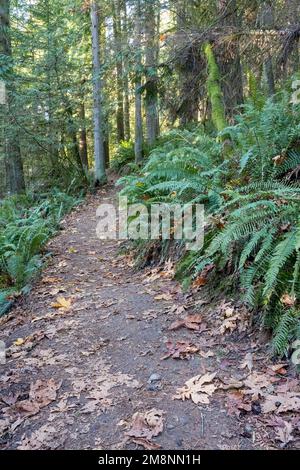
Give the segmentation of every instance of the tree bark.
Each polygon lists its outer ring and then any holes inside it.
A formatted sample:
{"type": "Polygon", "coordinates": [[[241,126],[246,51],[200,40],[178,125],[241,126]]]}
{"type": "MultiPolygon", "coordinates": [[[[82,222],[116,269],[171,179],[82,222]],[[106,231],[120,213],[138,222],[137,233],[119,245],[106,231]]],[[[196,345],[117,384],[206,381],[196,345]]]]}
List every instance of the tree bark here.
{"type": "MultiPolygon", "coordinates": [[[[222,82],[221,82],[224,99],[225,109],[226,115],[229,119],[233,117],[236,112],[238,106],[243,103],[243,79],[239,46],[238,41],[233,37],[231,40],[219,45],[217,50],[218,56],[218,62],[222,78],[222,82]]],[[[236,0],[218,0],[218,10],[220,18],[220,24],[225,33],[228,28],[228,33],[233,28],[237,27],[239,23],[236,0]]]]}
{"type": "MultiPolygon", "coordinates": [[[[260,19],[260,24],[261,28],[266,30],[274,28],[274,2],[271,0],[263,1],[260,19]]],[[[275,82],[273,63],[273,59],[270,52],[268,52],[266,59],[264,63],[264,70],[267,86],[269,96],[273,96],[276,93],[275,82]]]]}
{"type": "Polygon", "coordinates": [[[114,0],[113,5],[113,20],[114,42],[115,47],[116,67],[117,101],[117,138],[119,143],[124,140],[125,136],[124,125],[124,107],[123,84],[123,65],[122,42],[121,17],[121,9],[120,0],[114,0]]]}
{"type": "Polygon", "coordinates": [[[13,80],[12,59],[12,50],[10,32],[10,0],[0,0],[0,53],[6,57],[9,68],[5,74],[4,79],[6,90],[6,105],[4,105],[7,112],[6,121],[7,127],[5,145],[5,157],[6,177],[8,189],[11,194],[21,193],[25,191],[25,183],[23,165],[20,146],[17,124],[14,117],[17,113],[14,95],[15,92],[13,80]]]}
{"type": "MultiPolygon", "coordinates": [[[[131,136],[130,111],[130,102],[129,95],[130,97],[129,77],[128,51],[126,50],[123,56],[124,62],[123,61],[124,73],[123,77],[124,95],[124,124],[125,140],[130,142],[131,136]]],[[[127,46],[129,42],[128,39],[128,32],[127,9],[127,1],[125,0],[123,2],[123,29],[122,29],[124,41],[127,46]]]]}
{"type": "Polygon", "coordinates": [[[135,160],[137,164],[140,164],[143,158],[143,132],[142,109],[142,103],[141,88],[142,84],[141,71],[142,66],[141,51],[141,35],[142,31],[141,24],[141,7],[140,0],[136,0],[135,19],[135,29],[134,50],[136,55],[136,59],[135,86],[135,160]]]}
{"type": "Polygon", "coordinates": [[[86,129],[86,127],[85,104],[83,100],[80,104],[80,121],[81,121],[80,125],[79,146],[81,162],[84,169],[85,170],[87,171],[89,167],[88,160],[87,136],[86,129]]]}
{"type": "Polygon", "coordinates": [[[99,24],[99,14],[98,9],[99,7],[96,1],[92,1],[91,6],[91,29],[92,41],[93,75],[93,88],[94,104],[93,108],[94,130],[94,148],[95,170],[95,180],[96,184],[102,184],[106,179],[106,171],[105,156],[103,134],[103,128],[102,105],[103,100],[102,93],[103,93],[102,86],[100,56],[99,24]]]}
{"type": "Polygon", "coordinates": [[[146,51],[145,55],[146,61],[146,101],[145,99],[146,117],[147,140],[150,147],[154,143],[158,136],[159,130],[158,101],[158,89],[157,84],[158,80],[157,73],[157,44],[156,5],[157,7],[156,1],[150,3],[147,2],[145,10],[146,15],[145,20],[146,44],[146,51]]]}

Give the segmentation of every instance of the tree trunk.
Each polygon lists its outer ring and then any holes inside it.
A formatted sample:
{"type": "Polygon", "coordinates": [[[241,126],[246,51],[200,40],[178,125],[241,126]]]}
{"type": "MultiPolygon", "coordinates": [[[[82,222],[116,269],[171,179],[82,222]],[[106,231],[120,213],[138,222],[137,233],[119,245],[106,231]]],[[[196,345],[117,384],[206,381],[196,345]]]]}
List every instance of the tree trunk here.
{"type": "Polygon", "coordinates": [[[87,171],[89,167],[88,160],[87,136],[86,129],[86,127],[85,104],[83,100],[80,104],[80,121],[81,121],[80,125],[79,146],[81,162],[84,169],[85,170],[87,171]]]}
{"type": "Polygon", "coordinates": [[[147,2],[145,10],[146,16],[145,21],[146,43],[146,52],[145,56],[146,60],[146,98],[145,102],[146,112],[146,117],[147,139],[149,145],[153,145],[158,136],[159,128],[158,106],[157,67],[157,44],[156,36],[157,38],[156,11],[156,1],[150,3],[147,2]]]}
{"type": "Polygon", "coordinates": [[[141,10],[140,0],[136,0],[135,19],[135,29],[134,50],[136,55],[136,59],[135,88],[135,159],[137,164],[140,164],[143,158],[143,133],[142,110],[142,103],[141,88],[142,84],[141,73],[142,64],[141,55],[141,10]]]}
{"type": "Polygon", "coordinates": [[[113,7],[113,20],[114,42],[115,47],[116,67],[117,101],[117,138],[119,143],[124,140],[125,136],[124,125],[124,107],[123,84],[123,65],[122,42],[121,19],[121,9],[120,0],[114,0],[113,7]]]}
{"type": "MultiPolygon", "coordinates": [[[[274,28],[274,4],[273,0],[263,1],[261,12],[260,20],[260,24],[261,28],[266,30],[274,28]]],[[[270,52],[268,52],[266,59],[264,63],[264,70],[267,86],[269,96],[273,96],[276,92],[275,85],[273,62],[272,56],[270,52]]]]}
{"type": "Polygon", "coordinates": [[[6,177],[8,189],[12,194],[25,192],[25,184],[23,166],[20,147],[17,125],[14,117],[17,113],[14,95],[13,72],[11,64],[12,58],[12,51],[10,33],[10,0],[0,0],[0,53],[7,58],[8,72],[5,72],[4,79],[6,90],[6,103],[5,107],[7,111],[7,126],[5,146],[5,157],[6,177]]]}
{"type": "MultiPolygon", "coordinates": [[[[197,48],[197,52],[191,43],[190,47],[187,51],[184,58],[179,58],[178,63],[179,85],[179,104],[177,109],[177,113],[181,126],[185,126],[190,123],[198,121],[199,109],[200,87],[200,74],[202,66],[201,59],[201,52],[199,48],[197,48]]],[[[188,0],[175,0],[174,6],[176,9],[176,23],[179,49],[183,46],[185,49],[187,42],[187,36],[189,29],[189,10],[190,4],[188,0]]]]}
{"type": "MultiPolygon", "coordinates": [[[[238,106],[243,103],[243,80],[239,46],[238,42],[232,35],[232,38],[224,44],[219,45],[217,52],[218,56],[218,62],[222,78],[222,88],[224,99],[225,109],[226,115],[229,119],[233,117],[236,112],[238,106]]],[[[239,23],[236,0],[218,0],[218,10],[220,18],[220,24],[224,31],[228,30],[229,35],[231,29],[237,27],[239,23]]]]}
{"type": "Polygon", "coordinates": [[[94,104],[93,108],[94,128],[94,147],[95,169],[95,180],[96,184],[102,184],[106,179],[106,171],[105,156],[103,136],[102,100],[102,81],[101,76],[100,53],[99,28],[99,20],[98,5],[96,1],[92,1],[91,6],[91,24],[93,67],[93,88],[94,104]]]}
{"type": "Polygon", "coordinates": [[[48,104],[48,128],[49,150],[50,159],[52,168],[52,172],[53,176],[57,176],[59,173],[59,153],[58,148],[59,148],[57,136],[55,129],[54,118],[53,93],[55,86],[53,82],[52,76],[53,68],[53,55],[51,51],[53,50],[52,37],[53,27],[53,23],[51,20],[51,10],[50,1],[48,0],[45,5],[46,9],[47,40],[47,78],[48,104]]]}
{"type": "MultiPolygon", "coordinates": [[[[125,140],[130,142],[131,136],[130,112],[130,103],[129,96],[130,92],[129,85],[129,74],[128,53],[126,50],[123,56],[124,62],[123,61],[124,73],[123,77],[124,95],[124,124],[125,140]]],[[[122,29],[124,41],[127,46],[129,42],[128,39],[128,32],[127,9],[127,4],[125,0],[123,2],[123,19],[124,17],[123,26],[123,31],[122,29]]]]}

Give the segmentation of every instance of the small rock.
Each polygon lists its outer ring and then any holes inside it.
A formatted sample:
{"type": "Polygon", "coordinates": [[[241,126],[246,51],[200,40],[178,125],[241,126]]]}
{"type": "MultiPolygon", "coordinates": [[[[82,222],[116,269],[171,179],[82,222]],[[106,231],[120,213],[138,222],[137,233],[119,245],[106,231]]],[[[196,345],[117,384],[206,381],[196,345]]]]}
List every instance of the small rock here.
{"type": "Polygon", "coordinates": [[[155,392],[160,391],[162,388],[160,383],[150,383],[149,385],[148,383],[147,389],[148,391],[155,392]]]}
{"type": "Polygon", "coordinates": [[[246,424],[244,430],[241,435],[242,435],[242,437],[248,438],[252,438],[253,434],[253,429],[251,425],[250,424],[246,424]]]}
{"type": "Polygon", "coordinates": [[[256,401],[252,403],[251,408],[253,414],[256,415],[260,415],[262,411],[260,403],[257,401],[256,401]]]}
{"type": "Polygon", "coordinates": [[[148,381],[148,383],[152,384],[150,383],[161,381],[162,379],[161,375],[157,373],[153,373],[150,377],[148,381]]]}

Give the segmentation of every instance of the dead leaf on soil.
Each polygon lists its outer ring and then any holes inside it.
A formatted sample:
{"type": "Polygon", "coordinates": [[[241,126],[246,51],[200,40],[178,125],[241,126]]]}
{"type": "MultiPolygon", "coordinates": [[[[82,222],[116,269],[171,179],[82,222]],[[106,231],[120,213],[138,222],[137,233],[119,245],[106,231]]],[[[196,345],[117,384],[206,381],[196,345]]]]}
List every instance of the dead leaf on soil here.
{"type": "Polygon", "coordinates": [[[215,354],[211,351],[207,351],[207,352],[201,350],[200,352],[199,350],[199,355],[203,358],[208,359],[206,358],[214,357],[215,354]]]}
{"type": "Polygon", "coordinates": [[[276,433],[275,440],[280,442],[285,446],[294,440],[294,436],[292,434],[294,430],[292,423],[285,421],[284,421],[282,426],[278,428],[277,427],[276,433]]]}
{"type": "Polygon", "coordinates": [[[146,439],[140,438],[131,438],[131,442],[132,442],[143,447],[147,450],[151,451],[152,450],[157,450],[161,449],[161,445],[158,444],[150,441],[146,439]]]}
{"type": "Polygon", "coordinates": [[[165,343],[168,350],[167,354],[160,359],[164,360],[169,358],[178,359],[189,359],[191,356],[199,351],[199,347],[196,346],[186,341],[178,341],[175,343],[172,341],[168,341],[165,343]]]}
{"type": "Polygon", "coordinates": [[[59,296],[58,298],[57,296],[56,302],[52,303],[51,302],[51,307],[58,309],[66,309],[66,310],[70,309],[72,303],[71,299],[66,299],[65,297],[59,296]]]}
{"type": "Polygon", "coordinates": [[[17,448],[19,450],[32,450],[47,449],[51,449],[55,450],[64,443],[66,432],[61,430],[58,432],[57,428],[49,424],[45,424],[38,429],[32,433],[30,437],[23,436],[22,440],[17,448]]]}
{"type": "Polygon", "coordinates": [[[184,387],[177,390],[176,394],[173,399],[185,400],[190,399],[196,404],[209,404],[209,397],[214,393],[217,388],[212,382],[216,376],[216,372],[211,374],[208,373],[203,376],[198,375],[194,377],[187,381],[184,387]]]}
{"type": "Polygon", "coordinates": [[[254,372],[246,378],[244,382],[245,387],[250,390],[245,390],[244,394],[250,394],[254,396],[254,398],[258,398],[261,394],[261,396],[265,394],[266,393],[268,388],[272,386],[272,384],[277,382],[280,379],[273,377],[267,376],[266,374],[257,372],[254,372]]]}
{"type": "Polygon", "coordinates": [[[172,294],[168,293],[164,293],[166,294],[160,294],[154,297],[155,300],[162,301],[169,301],[173,299],[173,298],[172,294]]]}
{"type": "Polygon", "coordinates": [[[264,413],[275,412],[276,414],[283,413],[291,411],[293,412],[300,411],[300,393],[288,392],[286,394],[268,395],[265,397],[265,401],[262,406],[262,412],[264,413]]]}
{"type": "Polygon", "coordinates": [[[164,412],[160,410],[153,409],[144,413],[137,412],[133,416],[130,425],[129,429],[125,433],[130,439],[132,441],[150,450],[155,446],[155,449],[157,445],[152,443],[151,440],[152,438],[157,436],[163,432],[164,423],[163,418],[164,412]]]}
{"type": "Polygon", "coordinates": [[[183,327],[184,327],[191,330],[200,331],[200,325],[202,322],[202,315],[198,314],[196,315],[189,315],[184,319],[178,320],[172,323],[169,328],[169,331],[175,331],[183,327]]]}
{"type": "Polygon", "coordinates": [[[248,368],[251,374],[253,367],[253,357],[252,353],[247,353],[243,361],[239,367],[240,369],[244,369],[248,368]]]}

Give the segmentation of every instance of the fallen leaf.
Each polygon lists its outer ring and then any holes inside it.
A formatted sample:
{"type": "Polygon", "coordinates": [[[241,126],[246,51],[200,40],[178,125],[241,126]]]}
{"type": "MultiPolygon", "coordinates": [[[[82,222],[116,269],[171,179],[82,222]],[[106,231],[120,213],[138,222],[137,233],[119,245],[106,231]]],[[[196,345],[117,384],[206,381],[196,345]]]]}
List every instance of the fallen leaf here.
{"type": "Polygon", "coordinates": [[[292,411],[300,411],[300,393],[288,392],[286,394],[282,394],[272,395],[270,394],[265,397],[265,401],[262,406],[263,413],[267,413],[271,412],[282,413],[292,411]]]}
{"type": "Polygon", "coordinates": [[[202,322],[202,315],[198,314],[196,315],[189,315],[184,319],[178,320],[172,323],[169,328],[170,331],[174,331],[179,329],[183,327],[193,330],[198,331],[200,330],[200,325],[202,322]]]}
{"type": "Polygon", "coordinates": [[[31,385],[29,394],[29,398],[41,408],[46,406],[50,403],[56,399],[58,389],[61,387],[62,382],[56,383],[52,378],[48,380],[42,380],[38,379],[36,382],[31,385]]]}
{"type": "Polygon", "coordinates": [[[160,300],[165,301],[169,301],[173,299],[173,296],[169,293],[165,294],[161,294],[154,297],[155,300],[162,301],[160,300]]]}
{"type": "Polygon", "coordinates": [[[26,341],[22,338],[18,338],[13,344],[16,346],[20,346],[24,344],[25,342],[26,341]]]}
{"type": "Polygon", "coordinates": [[[176,394],[173,398],[185,401],[186,399],[190,399],[196,404],[209,404],[209,398],[214,392],[218,388],[212,383],[217,374],[215,373],[209,374],[209,373],[202,376],[199,375],[192,378],[186,382],[184,387],[177,390],[176,394]]]}
{"type": "Polygon", "coordinates": [[[134,438],[140,438],[149,440],[154,437],[158,436],[163,430],[163,418],[164,412],[160,410],[153,409],[144,413],[137,412],[133,415],[129,429],[126,433],[127,436],[134,438]]]}
{"type": "Polygon", "coordinates": [[[251,374],[253,367],[253,358],[252,353],[247,353],[243,361],[239,367],[240,369],[244,369],[248,368],[251,374]]]}
{"type": "Polygon", "coordinates": [[[295,295],[292,296],[286,293],[280,299],[282,304],[287,307],[294,307],[296,303],[297,300],[295,295]]]}
{"type": "Polygon", "coordinates": [[[65,308],[63,309],[68,309],[71,307],[71,303],[72,303],[70,299],[66,299],[66,298],[59,296],[61,297],[57,297],[56,302],[53,303],[52,302],[51,307],[59,309],[65,308]]]}
{"type": "Polygon", "coordinates": [[[214,356],[215,354],[211,351],[203,352],[205,351],[199,351],[199,354],[201,357],[206,359],[214,356]]]}
{"type": "Polygon", "coordinates": [[[292,434],[294,429],[292,423],[285,421],[284,420],[283,427],[279,427],[276,432],[276,435],[275,440],[279,441],[285,446],[294,440],[294,438],[292,434]]]}
{"type": "Polygon", "coordinates": [[[162,357],[162,361],[171,357],[174,359],[189,359],[191,356],[199,351],[199,347],[196,346],[186,341],[178,341],[174,344],[172,341],[168,341],[165,343],[168,350],[168,353],[164,356],[162,357]]]}
{"type": "Polygon", "coordinates": [[[134,443],[143,447],[147,450],[151,451],[152,450],[157,450],[161,449],[161,445],[155,443],[143,438],[131,438],[131,441],[134,443]]]}

